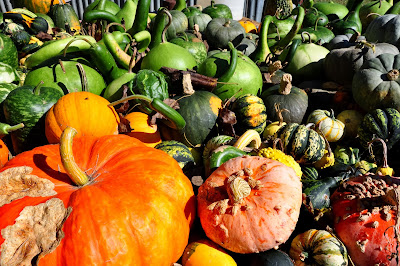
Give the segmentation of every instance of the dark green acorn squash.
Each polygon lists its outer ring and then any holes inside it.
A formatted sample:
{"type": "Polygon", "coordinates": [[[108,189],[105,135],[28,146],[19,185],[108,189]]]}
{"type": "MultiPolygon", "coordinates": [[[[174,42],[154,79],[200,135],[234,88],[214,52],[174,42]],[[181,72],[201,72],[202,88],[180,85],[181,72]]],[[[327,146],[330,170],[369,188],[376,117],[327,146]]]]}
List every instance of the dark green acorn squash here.
{"type": "Polygon", "coordinates": [[[330,200],[331,190],[337,187],[338,185],[336,178],[332,177],[328,177],[323,179],[312,182],[307,183],[307,186],[303,188],[303,192],[306,196],[308,204],[315,210],[322,210],[326,209],[330,207],[330,200]]]}
{"type": "MultiPolygon", "coordinates": [[[[393,48],[393,55],[388,48],[388,50],[382,50],[383,54],[380,55],[365,62],[359,70],[354,75],[352,83],[352,92],[355,102],[362,108],[367,111],[379,108],[391,108],[400,109],[400,57],[399,52],[395,53],[393,48]]],[[[382,43],[381,45],[386,45],[382,43]]]]}
{"type": "Polygon", "coordinates": [[[202,144],[214,135],[212,133],[215,126],[218,115],[222,102],[220,98],[211,92],[205,91],[197,91],[189,96],[176,96],[179,106],[178,111],[186,121],[186,125],[181,134],[181,139],[180,141],[191,146],[202,144]]]}
{"type": "Polygon", "coordinates": [[[251,254],[249,259],[250,261],[250,266],[292,266],[294,265],[292,260],[289,256],[289,255],[284,252],[280,250],[272,249],[266,251],[258,253],[251,254]]]}
{"type": "Polygon", "coordinates": [[[35,17],[32,21],[28,27],[28,30],[34,35],[38,34],[40,32],[47,32],[49,27],[48,23],[44,18],[40,17],[35,17]]]}
{"type": "Polygon", "coordinates": [[[192,154],[189,148],[184,144],[178,141],[172,140],[165,140],[155,146],[154,148],[161,150],[165,152],[176,160],[181,168],[183,169],[194,166],[194,159],[192,154]]]}
{"type": "Polygon", "coordinates": [[[225,18],[232,19],[232,14],[231,10],[228,5],[222,4],[215,4],[215,0],[211,0],[211,5],[206,7],[203,9],[203,13],[207,14],[212,18],[225,18]]]}
{"type": "Polygon", "coordinates": [[[208,24],[205,30],[205,38],[209,44],[213,49],[223,48],[227,48],[229,42],[232,42],[235,46],[240,43],[243,38],[244,38],[246,33],[244,28],[239,22],[232,19],[224,18],[213,18],[208,24]]]}
{"type": "Polygon", "coordinates": [[[389,150],[400,140],[400,112],[393,108],[387,108],[385,109],[376,109],[371,111],[365,115],[362,122],[359,127],[358,131],[359,139],[361,143],[366,148],[368,143],[375,138],[379,138],[383,139],[386,143],[389,150]]]}
{"type": "Polygon", "coordinates": [[[236,116],[237,122],[234,126],[236,134],[241,135],[248,130],[252,129],[256,131],[260,134],[264,131],[266,124],[267,116],[266,112],[266,108],[264,104],[262,99],[257,96],[250,94],[245,94],[237,98],[231,105],[229,109],[234,112],[236,116]]]}
{"type": "Polygon", "coordinates": [[[268,119],[272,121],[280,121],[279,114],[276,107],[274,106],[278,105],[280,110],[284,110],[281,112],[283,119],[283,121],[287,123],[301,123],[306,112],[308,107],[308,97],[307,93],[303,90],[293,85],[289,90],[285,85],[283,81],[281,84],[278,84],[268,88],[264,89],[261,96],[267,109],[266,110],[268,119]]]}
{"type": "Polygon", "coordinates": [[[323,157],[325,149],[325,141],[323,137],[314,130],[307,126],[295,123],[291,123],[283,126],[275,133],[274,138],[281,138],[285,153],[290,155],[300,164],[310,164],[314,163],[318,161],[323,157]]]}

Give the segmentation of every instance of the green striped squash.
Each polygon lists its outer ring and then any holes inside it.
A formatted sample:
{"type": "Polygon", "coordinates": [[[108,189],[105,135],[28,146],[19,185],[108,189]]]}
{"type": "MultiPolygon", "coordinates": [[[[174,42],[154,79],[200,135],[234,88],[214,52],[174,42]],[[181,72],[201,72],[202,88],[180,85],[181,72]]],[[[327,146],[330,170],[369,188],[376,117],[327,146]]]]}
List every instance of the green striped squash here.
{"type": "Polygon", "coordinates": [[[360,140],[362,145],[366,147],[371,140],[375,138],[380,138],[385,140],[388,149],[391,149],[400,139],[400,112],[393,108],[387,108],[385,109],[376,109],[371,111],[364,116],[363,120],[358,129],[359,140],[360,140]]]}
{"type": "Polygon", "coordinates": [[[348,265],[347,250],[343,243],[337,238],[327,231],[323,230],[311,229],[298,235],[293,239],[289,253],[289,255],[294,261],[296,265],[314,265],[335,266],[348,265]]]}
{"type": "Polygon", "coordinates": [[[323,137],[314,130],[305,125],[301,125],[296,123],[290,123],[282,127],[275,133],[274,138],[281,138],[284,149],[284,153],[292,155],[296,161],[300,164],[310,164],[314,163],[318,161],[323,157],[325,148],[325,141],[323,137]]]}
{"type": "Polygon", "coordinates": [[[182,142],[186,143],[190,146],[195,146],[199,144],[205,144],[205,141],[212,137],[212,132],[216,123],[219,111],[222,107],[222,103],[221,99],[211,92],[205,91],[197,91],[189,96],[178,96],[179,109],[177,110],[186,121],[186,125],[182,133],[182,142]]]}
{"type": "Polygon", "coordinates": [[[313,111],[312,111],[308,117],[307,122],[314,124],[316,129],[320,130],[321,132],[329,142],[334,142],[338,141],[342,138],[344,134],[345,124],[341,121],[335,118],[333,110],[330,111],[318,109],[313,111]]]}
{"type": "Polygon", "coordinates": [[[239,97],[232,103],[231,109],[235,114],[237,119],[237,123],[235,126],[236,133],[240,135],[247,131],[247,130],[252,129],[256,131],[260,134],[265,130],[267,117],[266,110],[263,100],[259,97],[252,94],[246,94],[239,97]]]}
{"type": "Polygon", "coordinates": [[[163,141],[155,146],[155,148],[161,150],[165,152],[176,160],[182,169],[186,166],[193,165],[194,163],[194,159],[192,154],[189,148],[184,144],[178,141],[173,140],[169,140],[167,141],[163,141]]]}
{"type": "Polygon", "coordinates": [[[315,181],[319,179],[319,175],[318,171],[315,167],[307,166],[306,166],[301,168],[302,172],[302,175],[301,180],[303,184],[305,183],[309,183],[315,181]]]}

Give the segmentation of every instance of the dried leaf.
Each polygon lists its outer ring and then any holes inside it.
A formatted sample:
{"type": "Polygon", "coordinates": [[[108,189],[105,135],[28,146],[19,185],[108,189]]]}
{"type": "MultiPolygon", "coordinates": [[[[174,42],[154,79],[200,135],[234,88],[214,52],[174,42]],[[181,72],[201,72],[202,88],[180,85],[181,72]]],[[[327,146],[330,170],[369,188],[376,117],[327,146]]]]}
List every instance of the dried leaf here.
{"type": "Polygon", "coordinates": [[[131,132],[132,130],[130,126],[130,121],[124,117],[121,113],[118,113],[119,117],[120,117],[120,121],[118,125],[118,129],[119,133],[124,133],[131,132]]]}
{"type": "Polygon", "coordinates": [[[52,198],[45,202],[34,206],[28,206],[23,209],[13,225],[8,226],[0,231],[5,240],[1,246],[0,265],[15,266],[28,265],[32,265],[32,261],[38,262],[41,258],[55,250],[64,236],[64,234],[61,229],[65,221],[68,217],[72,209],[70,207],[66,209],[62,200],[56,198],[52,198]]]}
{"type": "Polygon", "coordinates": [[[48,41],[53,40],[53,36],[51,34],[43,32],[38,32],[40,33],[36,34],[36,36],[39,40],[44,41],[48,41]]]}
{"type": "Polygon", "coordinates": [[[220,133],[224,135],[235,136],[235,131],[233,125],[234,125],[238,122],[237,121],[235,113],[227,108],[220,108],[219,113],[217,121],[218,126],[221,130],[221,132],[220,133]]]}
{"type": "Polygon", "coordinates": [[[49,180],[33,175],[29,174],[34,170],[30,167],[22,166],[7,169],[0,173],[0,207],[13,201],[22,198],[26,196],[33,197],[44,197],[58,194],[54,190],[54,184],[49,180]]]}

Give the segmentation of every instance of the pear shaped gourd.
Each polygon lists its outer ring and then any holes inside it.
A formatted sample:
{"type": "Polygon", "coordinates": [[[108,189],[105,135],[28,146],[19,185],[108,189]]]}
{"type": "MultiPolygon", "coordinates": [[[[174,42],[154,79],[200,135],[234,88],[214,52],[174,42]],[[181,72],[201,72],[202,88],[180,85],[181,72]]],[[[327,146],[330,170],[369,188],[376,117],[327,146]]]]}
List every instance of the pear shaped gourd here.
{"type": "Polygon", "coordinates": [[[158,71],[163,67],[168,67],[183,70],[191,69],[197,65],[196,61],[192,55],[185,49],[175,44],[171,43],[165,41],[165,33],[172,20],[171,15],[165,8],[161,8],[158,15],[160,19],[156,19],[152,38],[152,42],[150,45],[151,48],[147,55],[143,59],[141,65],[141,69],[149,69],[153,70],[158,71]],[[164,14],[167,14],[169,21],[164,29],[164,14]],[[162,41],[160,44],[159,40],[161,40],[160,36],[162,34],[162,41]],[[160,34],[160,28],[163,28],[162,33],[160,34]]]}

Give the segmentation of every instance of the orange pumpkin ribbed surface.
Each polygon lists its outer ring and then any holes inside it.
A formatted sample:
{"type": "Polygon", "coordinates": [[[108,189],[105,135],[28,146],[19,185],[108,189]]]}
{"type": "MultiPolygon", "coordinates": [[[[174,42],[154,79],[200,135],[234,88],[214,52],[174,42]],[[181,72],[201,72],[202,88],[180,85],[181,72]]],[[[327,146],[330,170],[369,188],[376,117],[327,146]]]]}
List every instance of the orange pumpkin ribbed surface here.
{"type": "Polygon", "coordinates": [[[208,238],[229,250],[238,253],[255,253],[265,251],[280,245],[286,242],[296,226],[302,202],[302,187],[301,182],[293,169],[277,161],[257,156],[243,156],[230,159],[214,171],[200,187],[197,198],[198,202],[198,213],[203,228],[208,238]]]}
{"type": "Polygon", "coordinates": [[[9,158],[9,150],[8,148],[2,139],[0,139],[0,168],[2,167],[8,162],[9,158]]]}
{"type": "Polygon", "coordinates": [[[131,112],[124,117],[130,122],[131,132],[127,133],[128,136],[134,137],[142,141],[145,145],[150,147],[154,147],[161,142],[161,138],[160,133],[158,130],[157,125],[150,125],[150,116],[142,112],[131,112]]]}
{"type": "MultiPolygon", "coordinates": [[[[32,259],[39,258],[38,265],[42,266],[67,265],[163,265],[168,266],[177,261],[182,254],[188,242],[190,228],[195,215],[195,199],[192,185],[175,160],[162,151],[147,147],[137,139],[122,135],[96,137],[82,137],[74,139],[70,152],[60,151],[60,145],[46,145],[21,153],[8,162],[1,171],[0,176],[19,167],[31,168],[33,172],[26,170],[20,176],[27,176],[32,182],[22,182],[26,185],[19,192],[22,196],[0,207],[0,231],[9,228],[19,220],[21,211],[53,200],[62,201],[66,208],[73,208],[61,228],[61,234],[55,234],[50,240],[54,241],[54,250],[48,254],[35,254],[46,251],[36,247],[39,242],[32,232],[21,228],[20,238],[26,236],[26,240],[18,244],[17,239],[7,239],[7,234],[0,235],[2,265],[21,265],[20,256],[34,255],[32,259]],[[67,171],[59,155],[63,157],[73,154],[75,163],[89,179],[85,185],[80,186],[73,184],[72,171],[67,171]],[[52,193],[42,196],[23,193],[32,193],[35,189],[42,193],[49,189],[52,193]],[[31,185],[29,190],[23,189],[31,185]]],[[[41,223],[36,227],[45,226],[47,223],[41,223]]],[[[29,260],[25,262],[30,265],[33,261],[29,260]]],[[[62,147],[64,138],[60,140],[62,147]]]]}
{"type": "Polygon", "coordinates": [[[109,101],[102,97],[89,92],[82,91],[69,93],[60,98],[52,108],[47,113],[45,121],[45,132],[47,140],[51,143],[58,143],[62,132],[68,126],[75,128],[78,132],[77,137],[82,136],[91,136],[98,137],[106,135],[114,135],[118,134],[119,117],[114,108],[108,105],[109,101]]]}

